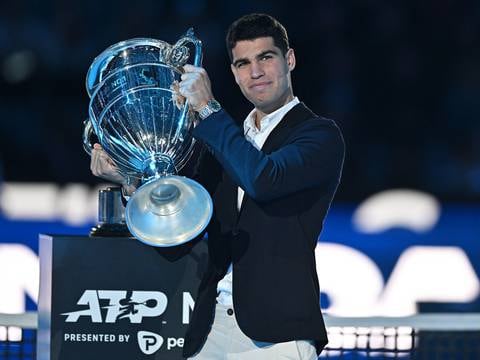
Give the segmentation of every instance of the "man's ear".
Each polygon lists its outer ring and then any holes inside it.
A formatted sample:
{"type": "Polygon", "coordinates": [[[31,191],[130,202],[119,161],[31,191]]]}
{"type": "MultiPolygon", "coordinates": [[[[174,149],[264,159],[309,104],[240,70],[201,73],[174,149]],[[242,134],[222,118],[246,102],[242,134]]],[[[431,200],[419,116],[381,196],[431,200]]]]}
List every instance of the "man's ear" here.
{"type": "Polygon", "coordinates": [[[236,83],[239,84],[237,77],[237,70],[233,64],[231,64],[230,67],[236,83]]]}
{"type": "Polygon", "coordinates": [[[292,48],[289,48],[285,56],[289,70],[290,71],[291,71],[295,68],[296,62],[294,51],[292,48]]]}

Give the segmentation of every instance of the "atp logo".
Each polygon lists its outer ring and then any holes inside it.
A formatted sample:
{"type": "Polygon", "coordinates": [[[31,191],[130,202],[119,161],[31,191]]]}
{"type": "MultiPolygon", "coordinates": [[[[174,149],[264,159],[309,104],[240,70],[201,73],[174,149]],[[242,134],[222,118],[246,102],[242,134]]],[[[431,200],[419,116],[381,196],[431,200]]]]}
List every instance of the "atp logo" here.
{"type": "Polygon", "coordinates": [[[158,351],[163,344],[164,340],[163,337],[155,333],[147,331],[138,331],[137,336],[138,344],[142,352],[147,355],[150,355],[158,351]]]}
{"type": "Polygon", "coordinates": [[[66,317],[65,322],[77,322],[82,317],[88,317],[94,323],[114,323],[122,319],[127,319],[132,323],[141,323],[144,317],[156,317],[162,315],[166,309],[168,303],[168,299],[164,293],[156,291],[134,291],[112,290],[85,290],[76,305],[88,305],[86,309],[70,312],[60,314],[66,317]],[[104,304],[107,299],[108,304],[101,306],[101,300],[104,304]]]}

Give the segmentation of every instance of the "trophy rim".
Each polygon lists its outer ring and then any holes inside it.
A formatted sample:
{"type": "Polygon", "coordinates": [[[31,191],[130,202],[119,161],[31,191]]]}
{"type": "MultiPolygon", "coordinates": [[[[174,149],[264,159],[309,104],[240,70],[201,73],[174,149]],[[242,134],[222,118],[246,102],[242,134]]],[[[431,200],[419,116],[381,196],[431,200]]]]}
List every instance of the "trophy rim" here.
{"type": "Polygon", "coordinates": [[[93,72],[94,68],[96,68],[103,64],[108,64],[108,60],[113,59],[113,51],[117,52],[124,47],[135,45],[147,45],[154,46],[159,48],[159,50],[166,47],[172,47],[172,45],[165,41],[153,38],[143,37],[138,37],[120,41],[108,47],[95,57],[88,69],[85,81],[85,84],[88,95],[91,96],[95,90],[100,84],[104,79],[95,83],[91,84],[90,77],[93,72]]]}

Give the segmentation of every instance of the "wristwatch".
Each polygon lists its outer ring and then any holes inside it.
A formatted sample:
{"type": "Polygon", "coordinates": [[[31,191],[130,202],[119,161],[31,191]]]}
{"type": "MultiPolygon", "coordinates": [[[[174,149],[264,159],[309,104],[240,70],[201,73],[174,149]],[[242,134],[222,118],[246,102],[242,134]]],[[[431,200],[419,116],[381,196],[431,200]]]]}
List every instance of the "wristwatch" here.
{"type": "Polygon", "coordinates": [[[207,104],[198,111],[199,116],[202,120],[204,119],[213,113],[220,111],[222,108],[219,102],[214,99],[212,99],[207,102],[207,104]]]}

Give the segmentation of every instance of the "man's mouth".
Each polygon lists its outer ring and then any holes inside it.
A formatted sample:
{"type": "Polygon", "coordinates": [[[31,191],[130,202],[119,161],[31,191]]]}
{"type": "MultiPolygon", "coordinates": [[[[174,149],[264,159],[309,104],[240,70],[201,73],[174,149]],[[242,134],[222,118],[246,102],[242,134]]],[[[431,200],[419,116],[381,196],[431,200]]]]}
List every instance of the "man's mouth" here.
{"type": "Polygon", "coordinates": [[[262,90],[268,87],[271,83],[269,82],[257,82],[259,83],[255,83],[249,86],[251,90],[255,90],[257,91],[262,90]]]}

